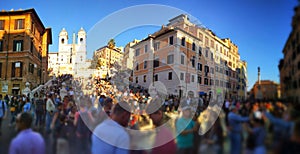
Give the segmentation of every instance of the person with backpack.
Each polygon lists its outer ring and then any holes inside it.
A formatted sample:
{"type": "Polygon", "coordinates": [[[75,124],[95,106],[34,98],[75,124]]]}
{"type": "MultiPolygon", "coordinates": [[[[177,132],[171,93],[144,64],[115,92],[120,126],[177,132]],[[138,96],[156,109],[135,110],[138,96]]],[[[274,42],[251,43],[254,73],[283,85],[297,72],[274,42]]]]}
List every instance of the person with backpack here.
{"type": "Polygon", "coordinates": [[[87,154],[91,153],[90,148],[90,139],[92,132],[88,126],[92,126],[95,120],[94,119],[91,113],[91,112],[88,111],[86,107],[87,102],[91,100],[87,97],[84,97],[80,99],[79,106],[79,110],[76,112],[74,122],[76,137],[78,142],[78,146],[80,153],[84,153],[87,154]]]}
{"type": "Polygon", "coordinates": [[[45,102],[42,96],[42,94],[40,94],[38,99],[36,99],[34,103],[35,105],[35,115],[36,113],[35,127],[40,128],[42,128],[40,127],[44,124],[43,120],[44,122],[45,112],[45,102]]]}
{"type": "Polygon", "coordinates": [[[11,119],[10,122],[9,126],[11,127],[15,121],[17,115],[19,111],[18,112],[19,105],[20,103],[18,98],[16,97],[18,96],[14,96],[11,101],[10,104],[11,119]]]}
{"type": "Polygon", "coordinates": [[[5,119],[6,119],[7,115],[7,105],[3,99],[2,101],[2,96],[0,93],[0,135],[2,135],[2,120],[5,119]]]}

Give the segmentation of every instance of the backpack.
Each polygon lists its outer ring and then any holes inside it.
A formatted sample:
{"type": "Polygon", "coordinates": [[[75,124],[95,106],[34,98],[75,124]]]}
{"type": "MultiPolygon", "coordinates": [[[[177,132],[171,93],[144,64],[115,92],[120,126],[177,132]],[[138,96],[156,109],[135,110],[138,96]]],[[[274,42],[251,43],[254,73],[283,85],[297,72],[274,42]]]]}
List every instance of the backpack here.
{"type": "Polygon", "coordinates": [[[76,132],[81,136],[87,136],[91,134],[91,131],[86,124],[89,124],[89,116],[87,111],[83,112],[79,112],[80,115],[79,115],[77,123],[76,132]]]}
{"type": "Polygon", "coordinates": [[[44,105],[44,101],[40,99],[36,100],[36,112],[39,113],[43,113],[44,109],[43,107],[44,105]]]}

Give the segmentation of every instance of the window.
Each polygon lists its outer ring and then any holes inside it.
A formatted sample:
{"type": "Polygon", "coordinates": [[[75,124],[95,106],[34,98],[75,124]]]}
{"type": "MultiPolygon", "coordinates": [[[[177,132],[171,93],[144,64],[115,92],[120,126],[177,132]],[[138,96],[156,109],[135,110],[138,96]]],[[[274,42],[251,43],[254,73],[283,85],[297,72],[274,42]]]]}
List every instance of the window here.
{"type": "Polygon", "coordinates": [[[215,41],[211,40],[211,45],[210,43],[212,49],[213,47],[214,49],[214,42],[215,41]]]}
{"type": "Polygon", "coordinates": [[[205,37],[205,46],[208,47],[209,46],[209,42],[208,37],[205,37]]]}
{"type": "Polygon", "coordinates": [[[157,67],[159,67],[159,59],[155,59],[154,62],[154,68],[157,67]]]}
{"type": "Polygon", "coordinates": [[[180,80],[184,80],[184,73],[180,73],[180,80]]]}
{"type": "Polygon", "coordinates": [[[13,62],[12,64],[12,68],[11,77],[22,77],[22,70],[23,66],[22,68],[22,62],[13,62]]]}
{"type": "Polygon", "coordinates": [[[144,69],[148,68],[147,67],[147,61],[144,61],[144,69]]]}
{"type": "Polygon", "coordinates": [[[138,83],[138,77],[136,77],[136,83],[138,83]]]}
{"type": "Polygon", "coordinates": [[[200,63],[198,63],[198,70],[201,71],[202,71],[202,64],[200,63]]]}
{"type": "Polygon", "coordinates": [[[194,69],[195,67],[195,60],[194,56],[191,60],[192,66],[194,69]]]}
{"type": "Polygon", "coordinates": [[[140,64],[136,63],[136,70],[139,70],[139,65],[140,64]]]}
{"type": "Polygon", "coordinates": [[[222,53],[222,47],[220,45],[220,53],[222,53]]]}
{"type": "Polygon", "coordinates": [[[168,55],[167,58],[167,64],[173,64],[174,62],[174,55],[168,55]]]}
{"type": "Polygon", "coordinates": [[[181,64],[184,65],[184,55],[181,55],[181,64]]]}
{"type": "Polygon", "coordinates": [[[33,52],[33,49],[34,45],[32,40],[30,43],[30,52],[34,53],[33,52]]]}
{"type": "Polygon", "coordinates": [[[223,73],[223,68],[220,68],[219,71],[222,75],[223,73]]]}
{"type": "Polygon", "coordinates": [[[198,76],[198,83],[201,84],[202,84],[202,80],[201,76],[198,76]]]}
{"type": "Polygon", "coordinates": [[[169,72],[168,75],[168,80],[172,80],[172,72],[169,72]]]}
{"type": "Polygon", "coordinates": [[[206,78],[204,78],[204,84],[207,85],[208,85],[208,79],[206,78]]]}
{"type": "Polygon", "coordinates": [[[34,64],[29,63],[28,72],[33,74],[34,72],[34,64]]]}
{"type": "Polygon", "coordinates": [[[192,75],[191,82],[194,82],[195,78],[194,80],[194,75],[192,75]]]}
{"type": "Polygon", "coordinates": [[[211,61],[213,61],[214,57],[213,58],[213,53],[211,53],[211,61]]]}
{"type": "Polygon", "coordinates": [[[214,74],[214,69],[215,68],[211,67],[211,73],[214,74]]]}
{"type": "Polygon", "coordinates": [[[195,51],[196,50],[196,46],[194,42],[192,45],[192,50],[195,51]]]}
{"type": "Polygon", "coordinates": [[[3,42],[4,41],[0,40],[0,52],[4,51],[3,50],[3,42]]]}
{"type": "Polygon", "coordinates": [[[158,81],[158,74],[155,74],[154,77],[154,81],[158,81]]]}
{"type": "Polygon", "coordinates": [[[169,45],[173,45],[174,44],[173,39],[174,41],[174,37],[172,36],[170,36],[169,39],[169,45]]]}
{"type": "Polygon", "coordinates": [[[155,44],[154,42],[154,51],[155,51],[159,50],[160,46],[160,42],[156,42],[155,44]]]}
{"type": "Polygon", "coordinates": [[[14,40],[13,43],[13,51],[23,51],[23,40],[14,40]]]}
{"type": "Polygon", "coordinates": [[[16,19],[15,22],[15,27],[16,31],[18,29],[24,29],[24,19],[16,19]]]}
{"type": "Polygon", "coordinates": [[[215,80],[215,85],[218,86],[219,86],[219,80],[215,80]]]}
{"type": "Polygon", "coordinates": [[[37,70],[37,74],[40,78],[41,76],[42,72],[41,74],[41,69],[39,67],[37,70]]]}
{"type": "Polygon", "coordinates": [[[201,58],[202,55],[202,48],[200,46],[199,49],[198,53],[201,58]]]}
{"type": "Polygon", "coordinates": [[[184,46],[185,46],[186,41],[185,43],[185,38],[184,36],[181,40],[181,45],[184,46]]]}
{"type": "Polygon", "coordinates": [[[35,25],[32,21],[31,27],[31,31],[34,35],[35,33],[35,25]]]}
{"type": "Polygon", "coordinates": [[[214,80],[210,79],[210,85],[214,85],[214,80]]]}
{"type": "Polygon", "coordinates": [[[199,38],[202,43],[203,40],[203,34],[199,32],[199,38]]]}
{"type": "Polygon", "coordinates": [[[148,45],[145,45],[144,48],[145,53],[149,52],[148,51],[148,45]]]}
{"type": "Polygon", "coordinates": [[[223,85],[223,81],[220,81],[220,87],[225,87],[223,85]]]}
{"type": "Polygon", "coordinates": [[[143,76],[143,81],[146,82],[146,75],[143,76]]]}
{"type": "Polygon", "coordinates": [[[0,30],[4,30],[5,20],[0,20],[0,30]]]}
{"type": "Polygon", "coordinates": [[[63,43],[64,45],[65,40],[63,37],[61,40],[62,45],[63,43]]]}
{"type": "Polygon", "coordinates": [[[217,66],[215,66],[216,72],[220,71],[219,70],[219,67],[217,66]]]}
{"type": "Polygon", "coordinates": [[[205,66],[205,72],[208,73],[209,71],[209,67],[207,66],[205,66]]]}
{"type": "Polygon", "coordinates": [[[136,49],[135,54],[135,56],[139,56],[140,54],[140,49],[138,49],[140,48],[136,49]]]}
{"type": "Polygon", "coordinates": [[[208,59],[208,50],[205,51],[205,55],[208,59]]]}

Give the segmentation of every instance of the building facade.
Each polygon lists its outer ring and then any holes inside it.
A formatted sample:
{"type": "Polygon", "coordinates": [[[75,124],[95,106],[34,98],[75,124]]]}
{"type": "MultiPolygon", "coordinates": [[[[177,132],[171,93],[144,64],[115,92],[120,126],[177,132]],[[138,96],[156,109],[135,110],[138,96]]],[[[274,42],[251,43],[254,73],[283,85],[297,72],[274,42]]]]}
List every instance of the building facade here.
{"type": "Polygon", "coordinates": [[[45,28],[41,20],[38,15],[34,9],[26,9],[28,10],[6,11],[1,11],[0,14],[0,80],[1,94],[6,94],[13,95],[22,94],[22,91],[25,87],[25,83],[28,82],[30,83],[31,90],[41,84],[45,83],[48,79],[48,74],[47,70],[48,66],[48,52],[49,44],[52,44],[52,35],[51,28],[45,28]]]}
{"type": "Polygon", "coordinates": [[[88,70],[89,65],[90,67],[90,63],[86,58],[87,53],[86,46],[86,33],[84,29],[82,28],[78,31],[77,35],[73,32],[72,39],[72,43],[69,43],[69,36],[67,31],[63,28],[60,33],[59,36],[58,48],[58,52],[53,52],[49,54],[49,68],[47,69],[51,70],[51,75],[71,74],[76,78],[85,77],[89,77],[93,72],[90,70],[88,70]]]}
{"type": "Polygon", "coordinates": [[[261,80],[256,82],[251,90],[251,94],[254,98],[258,98],[262,100],[275,100],[279,98],[280,94],[278,91],[279,85],[279,84],[269,80],[261,80]],[[261,96],[258,96],[259,95],[261,96]]]}
{"type": "Polygon", "coordinates": [[[288,38],[282,51],[284,55],[283,59],[281,59],[279,63],[280,79],[281,95],[283,100],[284,99],[290,101],[296,102],[300,103],[300,5],[298,5],[295,9],[295,14],[292,20],[292,30],[288,38]]]}
{"type": "Polygon", "coordinates": [[[126,70],[127,69],[132,70],[133,68],[133,64],[134,50],[130,47],[132,46],[139,42],[139,40],[135,40],[137,39],[133,40],[134,41],[130,42],[125,46],[124,51],[122,62],[122,70],[126,70]]]}
{"type": "Polygon", "coordinates": [[[114,65],[122,65],[123,61],[123,51],[122,53],[123,48],[121,47],[115,47],[112,49],[111,49],[107,46],[105,46],[98,49],[94,52],[94,56],[98,61],[98,70],[95,75],[101,77],[99,78],[104,78],[108,75],[110,75],[110,72],[111,68],[114,68],[114,65]]]}
{"type": "Polygon", "coordinates": [[[133,78],[133,82],[147,89],[148,89],[151,84],[156,81],[163,83],[169,95],[170,94],[181,96],[191,95],[196,96],[205,94],[210,95],[212,99],[216,99],[217,95],[230,97],[231,98],[238,98],[237,88],[238,82],[236,70],[240,61],[240,57],[238,51],[238,47],[229,40],[231,39],[220,39],[210,30],[206,28],[198,26],[189,21],[188,15],[180,15],[170,20],[168,25],[163,27],[158,31],[139,42],[131,47],[135,52],[133,65],[134,69],[133,78]]]}

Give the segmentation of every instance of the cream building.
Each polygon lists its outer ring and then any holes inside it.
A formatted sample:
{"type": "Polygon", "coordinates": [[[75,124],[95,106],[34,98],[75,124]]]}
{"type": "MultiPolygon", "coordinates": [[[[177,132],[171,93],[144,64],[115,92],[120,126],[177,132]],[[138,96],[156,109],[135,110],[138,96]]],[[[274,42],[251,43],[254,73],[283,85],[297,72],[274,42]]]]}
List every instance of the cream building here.
{"type": "Polygon", "coordinates": [[[237,77],[235,70],[240,59],[237,46],[232,43],[229,39],[219,39],[211,30],[196,25],[189,20],[188,16],[182,14],[170,20],[168,26],[163,26],[160,30],[149,36],[131,47],[135,52],[133,65],[134,67],[133,82],[147,89],[155,81],[162,82],[169,95],[170,94],[182,96],[189,94],[196,96],[204,94],[211,95],[212,99],[216,99],[216,95],[217,93],[224,97],[225,97],[226,92],[229,98],[229,92],[236,93],[237,77]]]}
{"type": "MultiPolygon", "coordinates": [[[[125,47],[124,49],[124,53],[122,61],[122,70],[128,69],[132,70],[133,68],[133,63],[134,51],[131,47],[139,42],[139,40],[135,40],[137,39],[133,40],[133,41],[128,43],[125,47]]],[[[148,46],[144,47],[147,48],[147,47],[148,46]]]]}
{"type": "Polygon", "coordinates": [[[122,50],[124,49],[121,47],[116,47],[112,49],[108,48],[108,46],[105,46],[98,49],[94,52],[94,54],[98,61],[99,67],[97,71],[94,75],[97,76],[101,76],[99,77],[104,78],[111,73],[111,69],[114,68],[115,65],[122,65],[123,54],[122,50]]]}

